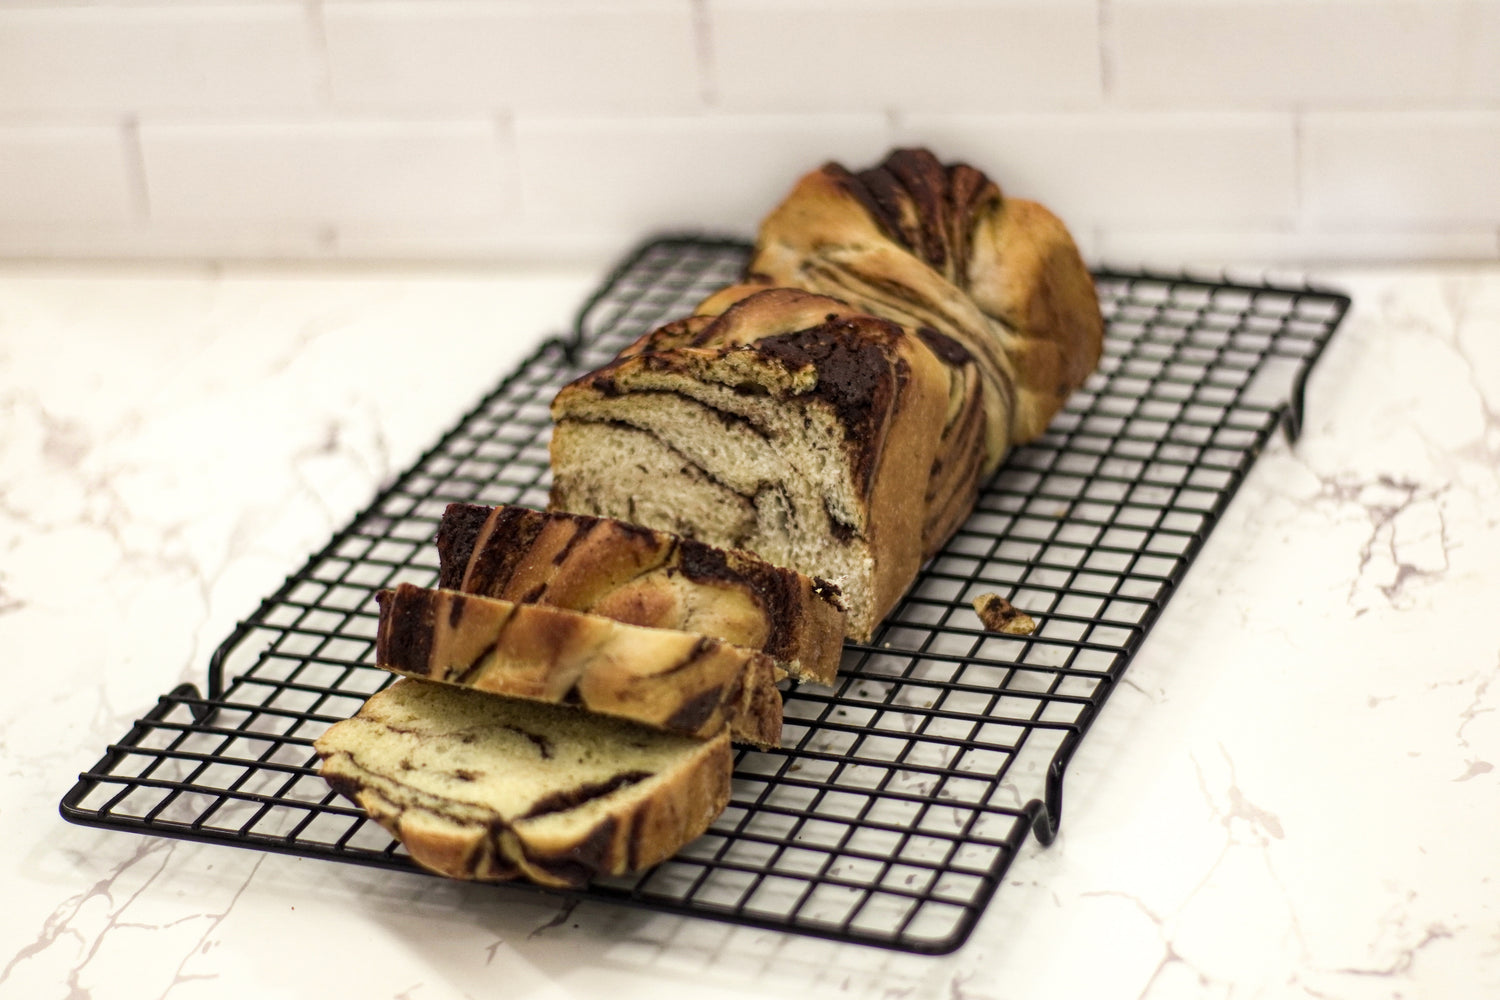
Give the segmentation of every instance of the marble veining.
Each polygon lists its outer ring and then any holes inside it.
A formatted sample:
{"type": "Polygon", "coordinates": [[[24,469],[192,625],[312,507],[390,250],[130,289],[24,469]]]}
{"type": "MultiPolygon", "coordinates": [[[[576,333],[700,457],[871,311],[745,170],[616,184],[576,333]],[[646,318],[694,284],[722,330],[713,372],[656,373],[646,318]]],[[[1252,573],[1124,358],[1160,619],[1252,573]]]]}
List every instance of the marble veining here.
{"type": "Polygon", "coordinates": [[[0,275],[0,644],[10,657],[10,695],[0,703],[0,825],[6,905],[0,913],[0,998],[380,996],[384,998],[829,995],[872,998],[1485,997],[1500,992],[1500,860],[1492,846],[1500,820],[1500,632],[1493,627],[1500,531],[1500,273],[1489,267],[1328,271],[1315,277],[1350,294],[1356,305],[1310,381],[1303,438],[1270,443],[1069,768],[1061,833],[1050,849],[1027,844],[967,946],[951,955],[927,958],[321,862],[72,826],[57,817],[57,799],[160,694],[182,680],[202,684],[209,653],[232,626],[543,337],[563,326],[598,275],[580,272],[469,274],[9,266],[0,275]]]}

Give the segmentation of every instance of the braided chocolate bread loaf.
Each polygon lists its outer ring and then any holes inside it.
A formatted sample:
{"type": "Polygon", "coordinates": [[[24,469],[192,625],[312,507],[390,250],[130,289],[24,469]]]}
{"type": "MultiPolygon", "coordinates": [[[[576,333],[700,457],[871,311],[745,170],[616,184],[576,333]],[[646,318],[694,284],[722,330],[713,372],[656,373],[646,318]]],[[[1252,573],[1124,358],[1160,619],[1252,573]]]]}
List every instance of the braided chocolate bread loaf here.
{"type": "Polygon", "coordinates": [[[940,548],[969,515],[981,484],[1012,446],[1036,437],[1098,362],[1103,326],[1091,278],[1065,227],[1039,204],[1002,198],[999,188],[971,166],[945,166],[924,150],[894,152],[880,167],[856,173],[832,164],[803,178],[763,225],[744,282],[711,295],[693,315],[648,333],[609,364],[566,385],[553,400],[552,508],[608,516],[734,548],[840,585],[848,609],[847,636],[865,641],[911,584],[922,562],[940,548]]]}
{"type": "Polygon", "coordinates": [[[569,886],[658,863],[703,832],[730,800],[731,736],[773,744],[780,719],[771,656],[816,679],[830,679],[839,609],[823,579],[843,589],[845,635],[867,642],[921,568],[968,516],[981,484],[1013,445],[1035,438],[1098,362],[1103,328],[1091,279],[1063,224],[1035,203],[1008,199],[979,171],[907,149],[858,174],[832,164],[803,178],[763,225],[744,281],[712,295],[692,315],[644,335],[612,362],[562,388],[553,403],[551,508],[615,521],[457,507],[444,522],[440,590],[406,586],[384,595],[379,660],[408,678],[373,696],[355,718],[335,724],[315,743],[325,777],[403,842],[419,865],[450,876],[569,886]],[[745,550],[809,579],[779,578],[736,554],[705,570],[704,550],[639,529],[672,532],[722,550],[745,550]],[[759,650],[708,660],[698,654],[727,646],[693,633],[710,630],[759,650]],[[650,634],[641,624],[689,631],[650,634]]]}

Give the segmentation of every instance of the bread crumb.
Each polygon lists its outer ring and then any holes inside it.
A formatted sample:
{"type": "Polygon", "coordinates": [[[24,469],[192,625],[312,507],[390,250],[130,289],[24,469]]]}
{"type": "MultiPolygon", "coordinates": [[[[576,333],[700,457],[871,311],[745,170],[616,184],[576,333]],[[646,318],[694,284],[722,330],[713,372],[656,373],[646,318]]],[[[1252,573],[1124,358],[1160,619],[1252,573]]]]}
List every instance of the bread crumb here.
{"type": "Polygon", "coordinates": [[[975,610],[984,626],[987,630],[1015,635],[1030,635],[1036,631],[1036,622],[1031,616],[1013,606],[1009,601],[995,593],[985,593],[975,598],[972,603],[975,610]]]}

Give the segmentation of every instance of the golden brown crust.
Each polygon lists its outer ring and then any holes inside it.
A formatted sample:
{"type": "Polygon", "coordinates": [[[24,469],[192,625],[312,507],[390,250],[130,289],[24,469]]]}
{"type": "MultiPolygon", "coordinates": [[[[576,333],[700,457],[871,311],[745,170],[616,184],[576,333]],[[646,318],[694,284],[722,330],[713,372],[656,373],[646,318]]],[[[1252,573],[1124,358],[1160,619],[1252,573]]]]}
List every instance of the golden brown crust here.
{"type": "Polygon", "coordinates": [[[376,648],[376,665],[396,673],[499,695],[570,705],[705,739],[729,725],[734,739],[764,747],[779,743],[782,715],[775,668],[768,656],[711,638],[679,631],[631,626],[605,617],[558,608],[404,584],[377,594],[381,611],[376,648]]]}
{"type": "Polygon", "coordinates": [[[455,878],[488,881],[522,878],[553,887],[580,887],[596,876],[625,874],[660,862],[703,833],[728,804],[732,759],[727,731],[702,741],[630,732],[618,723],[548,706],[494,708],[499,699],[455,689],[452,696],[429,690],[445,686],[407,680],[373,696],[353,719],[336,724],[315,742],[325,779],[401,842],[416,863],[433,872],[455,878]],[[560,767],[531,772],[532,787],[495,796],[480,778],[456,782],[432,762],[454,759],[499,763],[523,760],[535,742],[551,742],[555,757],[582,761],[583,776],[560,767]],[[632,771],[631,748],[654,742],[646,770],[632,771]],[[596,760],[608,760],[618,750],[622,763],[616,771],[589,764],[588,742],[597,743],[596,760]]]}
{"type": "Polygon", "coordinates": [[[958,341],[979,361],[991,399],[986,405],[994,426],[988,440],[986,469],[996,468],[1008,447],[1035,438],[1097,363],[1102,345],[1102,321],[1092,280],[1066,228],[1051,212],[1033,202],[1003,197],[998,186],[967,164],[944,165],[926,150],[896,150],[880,166],[856,173],[832,163],[804,177],[763,223],[749,268],[756,280],[810,289],[842,298],[852,306],[916,326],[927,325],[958,341]]]}
{"type": "Polygon", "coordinates": [[[1019,377],[1017,386],[1024,398],[1017,410],[1012,435],[1014,444],[1028,441],[1040,435],[1071,393],[1095,370],[1102,350],[1103,323],[1094,283],[1075,245],[1062,222],[1044,206],[1029,200],[1010,199],[978,220],[967,278],[967,289],[982,309],[1020,336],[1009,348],[1019,377]]]}
{"type": "Polygon", "coordinates": [[[438,527],[439,587],[480,595],[583,611],[635,625],[697,633],[768,654],[794,677],[829,684],[837,672],[844,632],[844,611],[836,586],[768,563],[748,553],[720,549],[689,539],[613,519],[504,506],[494,508],[469,504],[450,504],[438,527]]]}

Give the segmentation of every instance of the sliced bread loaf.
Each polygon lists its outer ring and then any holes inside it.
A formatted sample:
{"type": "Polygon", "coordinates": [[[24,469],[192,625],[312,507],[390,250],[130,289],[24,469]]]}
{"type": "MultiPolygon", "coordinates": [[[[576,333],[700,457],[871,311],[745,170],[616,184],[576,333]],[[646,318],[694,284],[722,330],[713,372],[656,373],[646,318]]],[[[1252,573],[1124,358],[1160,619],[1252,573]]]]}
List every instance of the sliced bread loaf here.
{"type": "Polygon", "coordinates": [[[836,586],[771,564],[748,553],[723,549],[619,520],[509,506],[450,505],[442,516],[437,536],[440,567],[438,587],[525,603],[536,603],[589,612],[631,624],[696,633],[767,653],[793,677],[827,684],[834,682],[844,638],[844,610],[836,586]]]}
{"type": "Polygon", "coordinates": [[[732,762],[727,731],[704,741],[653,730],[619,720],[557,706],[493,696],[446,685],[404,679],[370,698],[356,716],[333,725],[315,743],[324,778],[397,838],[421,867],[454,878],[494,881],[522,878],[553,887],[578,887],[598,875],[622,874],[658,863],[704,832],[728,803],[732,762]]]}
{"type": "Polygon", "coordinates": [[[734,739],[763,747],[779,743],[783,711],[775,667],[769,656],[708,637],[679,631],[635,626],[584,612],[403,584],[377,594],[380,610],[376,649],[376,665],[394,672],[496,694],[569,705],[700,738],[712,736],[728,726],[734,739]]]}

